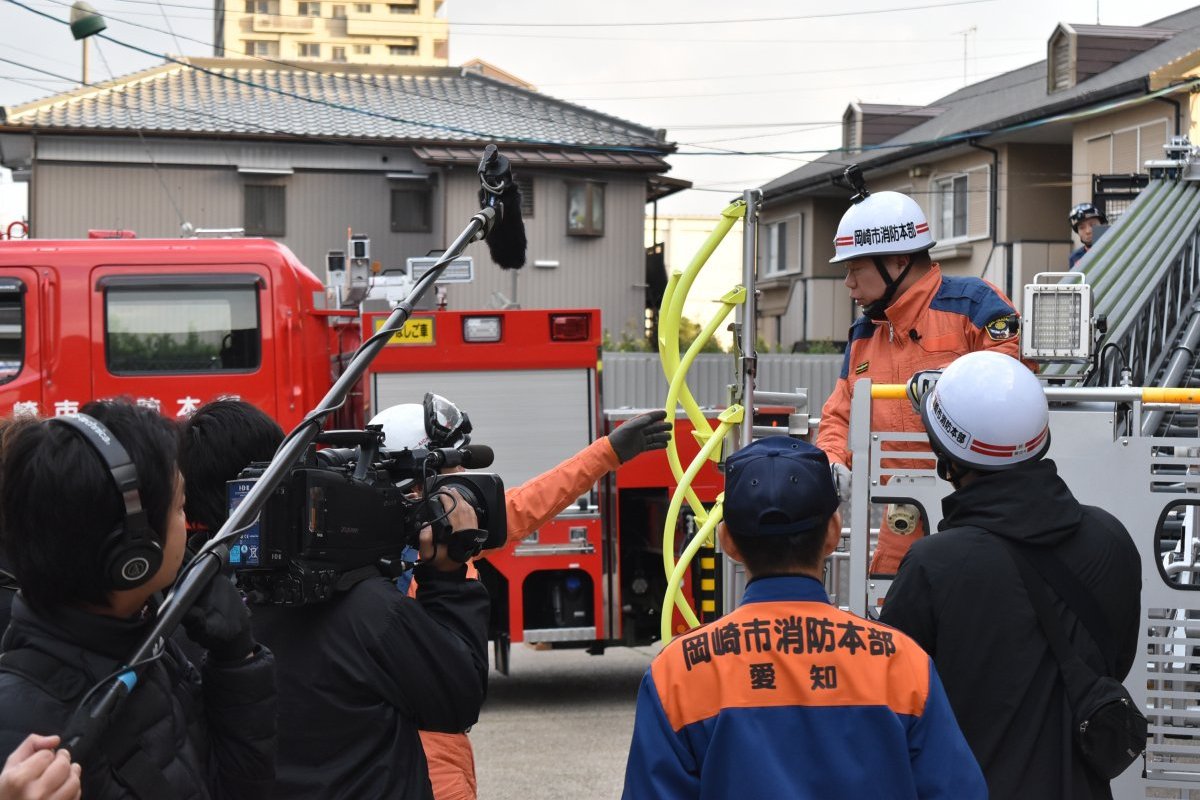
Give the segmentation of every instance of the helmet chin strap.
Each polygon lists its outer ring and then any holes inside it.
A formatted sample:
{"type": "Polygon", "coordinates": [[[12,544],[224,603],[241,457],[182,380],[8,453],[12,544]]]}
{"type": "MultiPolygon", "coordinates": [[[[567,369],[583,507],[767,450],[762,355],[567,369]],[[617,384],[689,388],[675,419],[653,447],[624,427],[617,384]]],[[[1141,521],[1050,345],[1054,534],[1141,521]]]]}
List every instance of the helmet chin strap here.
{"type": "Polygon", "coordinates": [[[885,312],[893,300],[899,286],[910,272],[915,260],[910,254],[907,264],[898,276],[893,280],[888,273],[881,256],[876,255],[871,257],[874,264],[879,274],[885,283],[885,291],[879,299],[863,306],[864,315],[875,321],[881,321],[885,319],[885,312]]]}
{"type": "Polygon", "coordinates": [[[936,473],[940,479],[954,484],[956,476],[953,462],[944,456],[939,454],[936,463],[936,473]]]}

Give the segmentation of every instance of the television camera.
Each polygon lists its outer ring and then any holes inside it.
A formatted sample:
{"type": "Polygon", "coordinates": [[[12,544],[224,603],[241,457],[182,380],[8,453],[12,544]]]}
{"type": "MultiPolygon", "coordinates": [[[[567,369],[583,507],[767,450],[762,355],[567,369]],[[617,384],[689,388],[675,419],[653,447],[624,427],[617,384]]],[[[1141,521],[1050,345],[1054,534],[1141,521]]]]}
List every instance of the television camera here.
{"type": "MultiPolygon", "coordinates": [[[[429,524],[437,544],[445,543],[452,559],[464,562],[484,549],[500,547],[507,541],[507,530],[503,483],[496,474],[472,472],[439,473],[445,467],[491,465],[491,449],[480,445],[438,449],[389,450],[382,447],[383,434],[378,425],[362,430],[322,432],[266,501],[258,521],[247,527],[231,548],[229,563],[236,569],[238,583],[252,603],[298,605],[324,601],[364,579],[381,574],[392,578],[413,567],[421,530],[429,524]],[[453,531],[440,497],[469,504],[477,514],[479,528],[453,531]]],[[[268,465],[254,463],[228,484],[231,512],[245,498],[268,465]]]]}

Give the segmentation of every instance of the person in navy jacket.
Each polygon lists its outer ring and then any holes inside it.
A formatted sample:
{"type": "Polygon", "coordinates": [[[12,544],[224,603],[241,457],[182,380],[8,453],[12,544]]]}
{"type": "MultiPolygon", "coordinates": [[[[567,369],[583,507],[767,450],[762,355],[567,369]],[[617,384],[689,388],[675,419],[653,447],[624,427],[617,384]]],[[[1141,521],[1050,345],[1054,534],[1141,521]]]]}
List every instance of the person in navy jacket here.
{"type": "Polygon", "coordinates": [[[821,581],[823,562],[840,540],[841,526],[836,489],[825,452],[801,440],[780,436],[757,441],[727,459],[724,520],[717,530],[726,555],[744,564],[750,580],[740,607],[716,621],[674,638],[653,661],[641,684],[623,794],[626,800],[698,798],[987,798],[983,776],[956,722],[929,656],[907,636],[889,627],[839,610],[830,603],[821,581]]]}

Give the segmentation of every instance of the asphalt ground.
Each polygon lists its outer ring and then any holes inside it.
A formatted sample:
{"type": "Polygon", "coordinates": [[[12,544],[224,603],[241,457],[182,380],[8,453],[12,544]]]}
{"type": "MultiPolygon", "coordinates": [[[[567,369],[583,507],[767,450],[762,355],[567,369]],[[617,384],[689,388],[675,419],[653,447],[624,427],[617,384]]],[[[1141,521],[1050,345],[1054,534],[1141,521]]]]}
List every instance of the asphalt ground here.
{"type": "Polygon", "coordinates": [[[638,685],[657,648],[609,648],[603,656],[592,656],[581,650],[535,651],[522,645],[512,646],[510,676],[503,676],[493,670],[490,677],[488,700],[470,736],[475,751],[479,800],[546,800],[570,797],[587,798],[619,798],[631,734],[638,685]]]}

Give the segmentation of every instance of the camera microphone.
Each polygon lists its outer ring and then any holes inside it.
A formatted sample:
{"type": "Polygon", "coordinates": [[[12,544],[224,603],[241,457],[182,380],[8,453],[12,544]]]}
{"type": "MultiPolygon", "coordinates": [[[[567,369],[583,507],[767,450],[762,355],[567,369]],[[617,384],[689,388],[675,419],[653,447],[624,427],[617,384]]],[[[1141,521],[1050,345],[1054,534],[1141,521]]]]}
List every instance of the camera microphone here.
{"type": "Polygon", "coordinates": [[[440,449],[430,451],[430,463],[437,468],[460,466],[479,469],[489,467],[494,461],[494,452],[490,446],[479,444],[471,444],[455,449],[440,449]]]}
{"type": "Polygon", "coordinates": [[[497,214],[490,230],[485,237],[492,260],[503,269],[520,269],[526,262],[527,239],[521,212],[521,197],[519,189],[513,178],[509,160],[500,153],[494,144],[488,144],[478,168],[481,186],[479,194],[481,208],[492,207],[497,214]]]}

